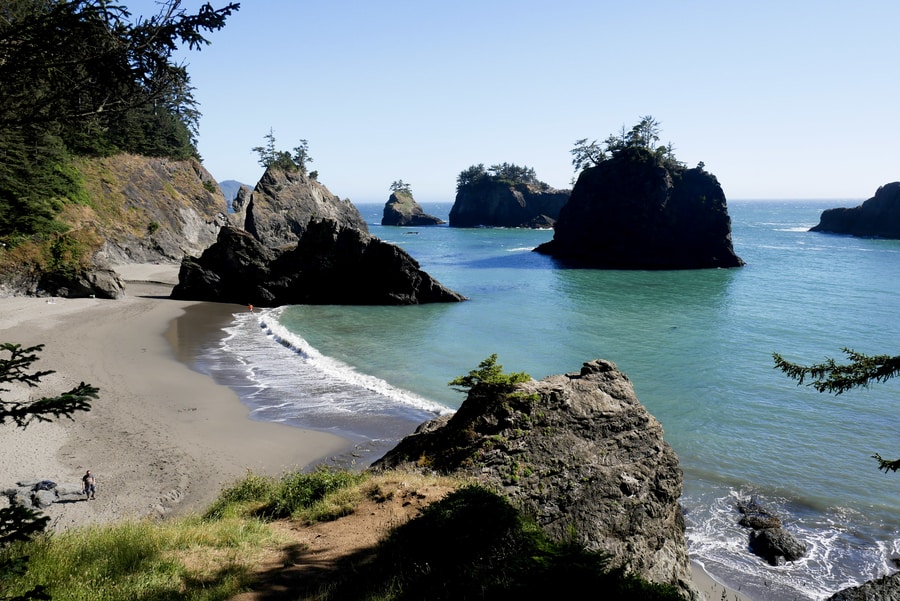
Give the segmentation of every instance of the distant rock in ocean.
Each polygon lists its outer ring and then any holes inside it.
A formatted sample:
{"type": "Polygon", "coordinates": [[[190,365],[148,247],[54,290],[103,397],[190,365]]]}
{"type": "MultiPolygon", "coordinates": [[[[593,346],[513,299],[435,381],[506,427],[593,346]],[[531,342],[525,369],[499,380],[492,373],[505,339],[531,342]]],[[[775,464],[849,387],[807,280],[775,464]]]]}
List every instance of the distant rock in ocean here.
{"type": "Polygon", "coordinates": [[[628,147],[616,152],[612,157],[582,171],[573,190],[569,201],[560,213],[553,239],[535,249],[574,266],[595,268],[659,270],[738,267],[744,263],[734,252],[731,237],[731,222],[724,193],[717,179],[701,167],[689,169],[641,147],[628,147]]]}
{"type": "Polygon", "coordinates": [[[537,179],[532,169],[504,163],[487,169],[482,165],[473,166],[462,172],[458,178],[457,192],[454,204],[449,214],[449,227],[504,227],[549,228],[553,226],[562,208],[569,199],[570,191],[555,189],[537,179]]]}
{"type": "Polygon", "coordinates": [[[422,208],[415,200],[411,192],[400,190],[392,192],[384,207],[381,225],[386,226],[427,226],[444,224],[444,221],[434,216],[425,213],[422,208]]]}
{"type": "Polygon", "coordinates": [[[872,198],[853,208],[834,208],[823,211],[818,224],[809,230],[812,232],[820,232],[851,235],[861,237],[872,237],[900,239],[900,182],[893,182],[880,187],[872,198]]]}

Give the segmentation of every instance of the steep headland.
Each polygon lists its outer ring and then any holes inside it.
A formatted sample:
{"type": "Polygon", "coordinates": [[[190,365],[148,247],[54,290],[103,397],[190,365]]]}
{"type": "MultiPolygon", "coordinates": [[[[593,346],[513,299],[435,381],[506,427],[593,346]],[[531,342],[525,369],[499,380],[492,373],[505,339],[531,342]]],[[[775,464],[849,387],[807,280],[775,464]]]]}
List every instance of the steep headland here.
{"type": "Polygon", "coordinates": [[[1,266],[3,291],[8,294],[45,295],[71,297],[117,298],[124,294],[125,284],[109,265],[128,263],[177,263],[187,254],[199,253],[215,241],[219,228],[227,222],[224,197],[213,178],[197,160],[148,157],[131,154],[118,154],[107,157],[74,159],[73,165],[77,172],[80,189],[78,201],[63,204],[57,219],[64,233],[58,234],[50,247],[51,259],[40,262],[33,258],[41,251],[33,250],[26,244],[8,251],[1,266]]]}
{"type": "Polygon", "coordinates": [[[861,237],[874,237],[900,239],[900,182],[892,182],[879,187],[874,196],[855,208],[834,208],[823,211],[818,224],[809,231],[851,235],[861,237]]]}
{"type": "Polygon", "coordinates": [[[91,209],[82,222],[74,221],[76,227],[89,220],[104,240],[101,254],[112,263],[177,263],[184,255],[200,252],[214,242],[219,228],[227,222],[224,196],[210,173],[196,160],[178,160],[121,154],[99,159],[81,159],[80,166],[86,191],[91,200],[91,209]]]}

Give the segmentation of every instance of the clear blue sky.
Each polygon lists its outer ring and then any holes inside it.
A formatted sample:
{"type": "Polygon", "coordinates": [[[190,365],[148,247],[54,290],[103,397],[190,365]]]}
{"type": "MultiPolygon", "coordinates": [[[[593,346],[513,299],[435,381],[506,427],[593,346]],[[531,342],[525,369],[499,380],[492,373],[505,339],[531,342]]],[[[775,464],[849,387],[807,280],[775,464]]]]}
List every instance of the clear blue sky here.
{"type": "MultiPolygon", "coordinates": [[[[861,200],[872,196],[879,185],[900,179],[900,35],[900,1],[738,1],[470,0],[443,1],[245,0],[223,30],[210,35],[211,46],[184,55],[202,114],[198,147],[207,167],[218,180],[235,179],[254,186],[262,171],[252,150],[272,127],[280,149],[290,150],[305,138],[320,180],[335,194],[357,203],[386,202],[391,182],[404,179],[420,202],[453,201],[457,173],[474,164],[514,163],[535,168],[538,178],[560,189],[572,185],[571,149],[578,138],[603,139],[649,114],[662,123],[662,143],[672,142],[678,158],[693,167],[700,160],[718,177],[728,199],[816,198],[861,200]]],[[[124,0],[135,15],[155,11],[152,0],[124,0]]],[[[183,7],[195,11],[203,2],[184,0],[183,7]]]]}

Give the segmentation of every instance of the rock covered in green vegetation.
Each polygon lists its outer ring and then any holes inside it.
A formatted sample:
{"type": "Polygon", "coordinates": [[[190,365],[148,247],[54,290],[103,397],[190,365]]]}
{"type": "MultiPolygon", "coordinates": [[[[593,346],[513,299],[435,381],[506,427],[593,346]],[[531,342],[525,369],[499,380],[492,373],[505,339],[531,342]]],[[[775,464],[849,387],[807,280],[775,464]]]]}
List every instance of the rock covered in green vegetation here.
{"type": "Polygon", "coordinates": [[[384,207],[381,225],[388,226],[427,226],[444,224],[444,221],[434,216],[425,213],[420,205],[416,202],[411,193],[403,191],[393,191],[384,207]]]}
{"type": "Polygon", "coordinates": [[[731,236],[731,222],[724,193],[717,179],[701,167],[688,169],[668,157],[641,147],[627,147],[617,151],[612,157],[581,171],[569,201],[560,213],[552,240],[534,250],[575,266],[612,269],[678,269],[725,268],[741,266],[744,262],[734,253],[731,236]]]}
{"type": "Polygon", "coordinates": [[[855,208],[834,208],[823,211],[818,224],[809,231],[852,235],[860,237],[874,237],[894,239],[900,239],[900,182],[893,182],[878,188],[874,196],[855,208]]]}
{"type": "Polygon", "coordinates": [[[329,191],[325,186],[302,170],[287,170],[274,166],[268,168],[250,195],[240,192],[233,202],[234,213],[230,216],[232,224],[247,231],[257,240],[266,246],[274,248],[296,244],[312,220],[330,220],[344,227],[354,228],[368,233],[368,227],[356,207],[348,199],[341,199],[329,191]]]}
{"type": "Polygon", "coordinates": [[[553,226],[562,208],[569,199],[570,191],[556,189],[537,179],[534,169],[505,163],[485,169],[483,165],[472,166],[458,175],[457,192],[454,204],[449,214],[449,226],[454,227],[510,227],[549,228],[553,226]]]}
{"type": "Polygon", "coordinates": [[[489,382],[475,383],[458,412],[427,423],[373,465],[373,469],[401,468],[465,474],[503,493],[533,516],[554,540],[574,540],[590,550],[603,550],[637,574],[653,582],[676,585],[687,593],[692,590],[683,518],[679,503],[683,479],[675,451],[664,441],[662,427],[638,400],[629,379],[609,361],[596,360],[585,363],[581,371],[508,386],[489,382]]]}
{"type": "Polygon", "coordinates": [[[403,250],[355,228],[340,225],[332,221],[309,221],[299,241],[292,247],[270,248],[246,232],[232,227],[222,227],[217,241],[198,258],[185,257],[180,268],[179,281],[170,295],[175,299],[250,304],[263,307],[302,304],[396,305],[463,301],[464,297],[446,288],[421,269],[416,261],[403,250]]]}

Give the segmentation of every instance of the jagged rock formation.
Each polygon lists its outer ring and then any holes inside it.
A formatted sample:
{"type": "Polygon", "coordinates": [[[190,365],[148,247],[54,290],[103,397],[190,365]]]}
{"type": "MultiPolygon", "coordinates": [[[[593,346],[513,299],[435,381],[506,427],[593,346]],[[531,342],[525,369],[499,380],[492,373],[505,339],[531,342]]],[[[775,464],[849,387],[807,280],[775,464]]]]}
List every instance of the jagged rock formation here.
{"type": "Polygon", "coordinates": [[[546,228],[552,227],[570,196],[570,190],[562,190],[526,183],[511,184],[503,181],[481,181],[475,184],[459,188],[452,208],[449,214],[449,227],[513,227],[546,228]]]}
{"type": "Polygon", "coordinates": [[[630,569],[652,581],[677,585],[689,594],[691,575],[679,500],[683,479],[676,454],[663,439],[662,426],[637,400],[631,382],[609,361],[596,360],[585,363],[580,372],[554,376],[518,385],[514,393],[509,394],[487,385],[475,385],[457,413],[426,423],[376,463],[371,469],[398,467],[464,474],[498,490],[525,508],[551,536],[561,541],[573,537],[589,549],[609,552],[617,563],[627,563],[630,569]]]}
{"type": "Polygon", "coordinates": [[[416,261],[403,250],[352,227],[342,226],[332,221],[323,220],[308,222],[299,241],[291,248],[270,248],[246,232],[232,227],[222,227],[217,241],[198,258],[186,257],[182,263],[177,284],[170,295],[176,299],[250,304],[258,306],[277,306],[289,304],[377,304],[394,305],[462,301],[464,297],[444,287],[421,269],[416,261]]]}
{"type": "Polygon", "coordinates": [[[76,225],[93,227],[104,242],[96,262],[102,266],[109,263],[177,263],[187,254],[197,254],[214,242],[219,228],[227,222],[225,198],[214,179],[197,160],[177,160],[122,154],[98,159],[80,159],[79,165],[87,192],[91,199],[91,209],[73,219],[76,225]]]}
{"type": "Polygon", "coordinates": [[[715,177],[701,168],[687,169],[663,161],[644,148],[630,148],[580,174],[569,201],[560,213],[553,239],[534,250],[575,266],[618,269],[691,269],[741,266],[743,262],[733,251],[731,236],[731,223],[722,189],[715,177]]]}
{"type": "Polygon", "coordinates": [[[241,189],[232,204],[234,213],[229,216],[232,224],[247,231],[262,244],[273,248],[296,245],[311,220],[330,220],[342,226],[368,232],[368,227],[356,207],[348,200],[343,200],[333,194],[323,185],[300,170],[291,171],[270,166],[249,195],[241,189]]]}
{"type": "Polygon", "coordinates": [[[845,589],[829,597],[825,601],[897,601],[900,597],[900,573],[894,573],[868,582],[862,585],[845,589]]]}
{"type": "Polygon", "coordinates": [[[82,298],[93,297],[105,299],[114,299],[121,298],[125,293],[125,285],[118,273],[108,268],[97,268],[85,269],[73,274],[54,272],[42,274],[37,285],[37,289],[29,294],[44,296],[48,295],[69,298],[82,298]]]}
{"type": "Polygon", "coordinates": [[[750,529],[749,544],[750,551],[764,559],[771,565],[776,566],[781,565],[788,561],[792,562],[800,559],[807,553],[807,547],[783,527],[780,519],[755,501],[740,502],[737,507],[742,516],[739,521],[740,525],[750,529]]]}
{"type": "Polygon", "coordinates": [[[422,208],[414,199],[411,193],[400,191],[394,191],[390,196],[384,207],[381,225],[386,226],[427,226],[444,224],[444,221],[434,216],[425,213],[422,208]]]}
{"type": "Polygon", "coordinates": [[[823,211],[818,224],[809,230],[813,232],[822,232],[851,235],[861,237],[874,237],[896,239],[900,239],[900,182],[894,182],[879,187],[874,196],[864,202],[859,206],[852,208],[834,208],[823,211]]]}

